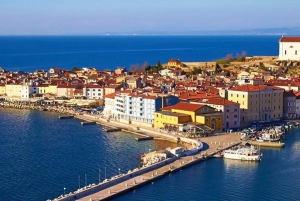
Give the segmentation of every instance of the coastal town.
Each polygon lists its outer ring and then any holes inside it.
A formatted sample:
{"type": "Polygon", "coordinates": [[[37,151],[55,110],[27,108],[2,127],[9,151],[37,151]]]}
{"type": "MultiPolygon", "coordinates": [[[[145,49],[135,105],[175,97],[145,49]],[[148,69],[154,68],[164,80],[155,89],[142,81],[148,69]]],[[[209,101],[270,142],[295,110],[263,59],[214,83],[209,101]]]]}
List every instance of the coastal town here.
{"type": "Polygon", "coordinates": [[[173,58],[163,65],[159,61],[154,65],[133,66],[129,69],[118,67],[114,70],[101,70],[91,67],[74,67],[70,70],[56,67],[45,70],[38,70],[34,72],[10,71],[0,68],[0,107],[12,107],[20,109],[35,109],[43,111],[53,111],[63,114],[60,118],[70,118],[74,116],[85,121],[82,125],[94,123],[101,124],[106,131],[125,131],[142,136],[137,140],[144,140],[156,138],[164,138],[177,143],[188,144],[186,149],[179,147],[158,152],[145,153],[142,157],[144,166],[140,169],[133,170],[101,183],[80,189],[68,195],[63,195],[54,200],[73,200],[77,197],[87,201],[91,195],[103,200],[108,200],[118,195],[118,193],[110,193],[121,188],[116,185],[122,184],[120,194],[156,179],[172,171],[176,171],[211,157],[221,157],[241,160],[260,161],[262,156],[259,149],[252,147],[238,147],[242,141],[250,140],[250,145],[264,146],[268,142],[267,146],[274,147],[283,147],[282,138],[285,128],[299,126],[300,108],[300,80],[298,76],[300,69],[300,37],[282,37],[279,42],[279,56],[248,56],[243,52],[235,57],[231,54],[220,60],[207,62],[186,62],[173,58]],[[290,124],[279,126],[265,127],[269,123],[283,122],[281,120],[290,120],[290,124]],[[198,153],[203,147],[203,143],[209,144],[209,148],[204,152],[198,153]],[[128,188],[128,181],[133,182],[134,188],[128,188]],[[138,178],[142,180],[140,184],[133,178],[138,178]]]}
{"type": "Polygon", "coordinates": [[[296,119],[300,117],[300,80],[298,76],[299,66],[299,56],[296,49],[300,47],[300,37],[281,37],[279,45],[279,56],[269,57],[265,63],[266,58],[257,56],[249,57],[242,55],[238,58],[227,58],[214,62],[182,62],[178,59],[171,59],[165,64],[157,64],[153,66],[145,66],[139,69],[128,70],[119,66],[116,70],[105,70],[101,71],[94,68],[85,67],[81,68],[75,67],[71,70],[66,70],[58,67],[47,70],[38,70],[30,73],[19,71],[7,71],[0,67],[0,97],[4,105],[10,103],[30,103],[41,102],[45,105],[59,104],[66,107],[101,108],[101,118],[112,119],[121,123],[147,127],[170,132],[188,131],[193,132],[211,133],[242,128],[258,122],[262,123],[287,119],[296,119]],[[226,70],[231,67],[237,70],[226,70]],[[290,46],[295,46],[292,51],[290,46]]]}

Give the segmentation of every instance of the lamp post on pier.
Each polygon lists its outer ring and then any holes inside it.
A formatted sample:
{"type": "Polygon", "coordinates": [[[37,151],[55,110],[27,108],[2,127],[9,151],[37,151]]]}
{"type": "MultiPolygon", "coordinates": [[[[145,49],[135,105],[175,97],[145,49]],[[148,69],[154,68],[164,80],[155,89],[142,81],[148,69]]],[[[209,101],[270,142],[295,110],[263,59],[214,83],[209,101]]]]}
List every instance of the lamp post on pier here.
{"type": "Polygon", "coordinates": [[[118,168],[119,172],[119,176],[120,174],[120,168],[118,168]]]}
{"type": "Polygon", "coordinates": [[[78,177],[78,181],[79,187],[78,189],[80,189],[80,174],[78,177]]]}
{"type": "Polygon", "coordinates": [[[101,170],[99,168],[99,184],[101,181],[101,170]]]}
{"type": "Polygon", "coordinates": [[[106,178],[106,165],[105,167],[105,180],[106,178]]]}
{"type": "Polygon", "coordinates": [[[64,195],[65,197],[65,192],[66,188],[64,186],[64,195]]]}

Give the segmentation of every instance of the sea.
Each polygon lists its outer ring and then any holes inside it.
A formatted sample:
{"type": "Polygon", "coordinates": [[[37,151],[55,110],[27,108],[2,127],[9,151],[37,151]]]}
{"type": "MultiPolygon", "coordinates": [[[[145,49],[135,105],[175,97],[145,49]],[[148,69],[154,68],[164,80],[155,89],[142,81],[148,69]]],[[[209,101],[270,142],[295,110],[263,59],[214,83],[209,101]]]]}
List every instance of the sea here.
{"type": "Polygon", "coordinates": [[[126,67],[127,71],[132,66],[154,65],[158,62],[165,63],[172,58],[180,59],[183,62],[212,61],[224,58],[229,54],[235,57],[245,52],[247,56],[254,56],[258,55],[271,56],[278,56],[279,52],[279,46],[278,42],[281,36],[2,36],[0,39],[0,66],[8,70],[21,70],[27,72],[32,72],[38,69],[43,70],[48,70],[53,67],[60,67],[70,71],[74,67],[93,67],[100,70],[108,69],[113,70],[119,67],[126,67]]]}
{"type": "MultiPolygon", "coordinates": [[[[178,145],[163,141],[136,141],[134,135],[122,132],[110,133],[104,133],[100,125],[81,126],[79,119],[58,119],[58,113],[0,108],[0,200],[7,201],[41,201],[54,198],[82,187],[86,184],[97,183],[120,173],[124,173],[139,166],[141,154],[153,150],[157,150],[178,145]]],[[[222,58],[229,54],[234,54],[246,51],[248,56],[253,55],[278,55],[278,44],[279,36],[107,36],[91,37],[83,36],[61,37],[19,37],[0,37],[0,66],[8,70],[19,70],[31,72],[37,69],[48,69],[52,67],[62,67],[70,70],[73,66],[86,67],[94,67],[99,69],[114,68],[118,66],[124,66],[128,68],[133,64],[142,64],[146,61],[150,64],[155,64],[159,59],[161,63],[167,62],[170,58],[178,58],[182,61],[211,61],[222,58]]],[[[299,128],[288,130],[284,140],[286,147],[281,149],[271,149],[261,148],[263,155],[263,160],[257,163],[216,158],[205,161],[178,172],[170,174],[161,179],[119,197],[113,200],[151,201],[164,200],[180,201],[221,200],[299,200],[300,194],[300,137],[299,128]]]]}

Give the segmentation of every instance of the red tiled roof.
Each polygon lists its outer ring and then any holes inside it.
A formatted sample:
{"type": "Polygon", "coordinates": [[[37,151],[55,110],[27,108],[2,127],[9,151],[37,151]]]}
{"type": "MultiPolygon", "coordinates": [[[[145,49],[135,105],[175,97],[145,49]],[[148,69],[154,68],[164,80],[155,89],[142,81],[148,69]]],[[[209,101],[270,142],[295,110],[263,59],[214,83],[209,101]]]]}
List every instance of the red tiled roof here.
{"type": "Polygon", "coordinates": [[[270,80],[266,83],[269,84],[277,86],[290,86],[288,85],[292,86],[296,86],[298,87],[300,86],[300,82],[295,81],[291,80],[280,80],[272,79],[274,80],[270,80]]]}
{"type": "MultiPolygon", "coordinates": [[[[233,88],[228,89],[234,91],[250,92],[258,92],[266,88],[267,87],[269,86],[265,85],[256,85],[246,84],[248,85],[244,85],[233,88]]],[[[276,89],[272,87],[275,91],[276,89]]]]}
{"type": "Polygon", "coordinates": [[[103,97],[107,98],[114,99],[117,93],[118,93],[120,92],[116,92],[114,93],[108,94],[103,97]]]}
{"type": "Polygon", "coordinates": [[[280,42],[300,42],[300,36],[283,36],[280,40],[280,42]]]}
{"type": "Polygon", "coordinates": [[[90,88],[103,88],[98,84],[86,84],[85,87],[90,88]]]}
{"type": "Polygon", "coordinates": [[[76,89],[75,88],[74,93],[80,94],[78,93],[82,94],[83,93],[83,89],[76,89]]]}
{"type": "Polygon", "coordinates": [[[210,98],[212,99],[208,99],[206,103],[208,104],[223,105],[238,105],[238,103],[233,102],[223,98],[210,98]]]}
{"type": "Polygon", "coordinates": [[[199,104],[195,104],[183,102],[180,102],[172,106],[162,108],[161,110],[165,111],[166,110],[171,111],[173,109],[181,110],[192,111],[196,111],[205,106],[206,105],[199,104]]]}

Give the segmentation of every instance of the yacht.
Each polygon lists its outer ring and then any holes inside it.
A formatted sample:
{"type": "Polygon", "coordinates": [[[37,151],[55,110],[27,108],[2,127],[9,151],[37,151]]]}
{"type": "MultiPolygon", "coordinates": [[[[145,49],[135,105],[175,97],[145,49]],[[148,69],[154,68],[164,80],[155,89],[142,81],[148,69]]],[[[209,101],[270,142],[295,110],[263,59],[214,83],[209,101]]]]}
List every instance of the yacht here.
{"type": "Polygon", "coordinates": [[[262,156],[260,153],[260,151],[253,146],[244,146],[242,147],[238,147],[234,149],[226,150],[224,151],[223,156],[224,158],[233,159],[241,160],[252,161],[260,161],[262,156]]]}

